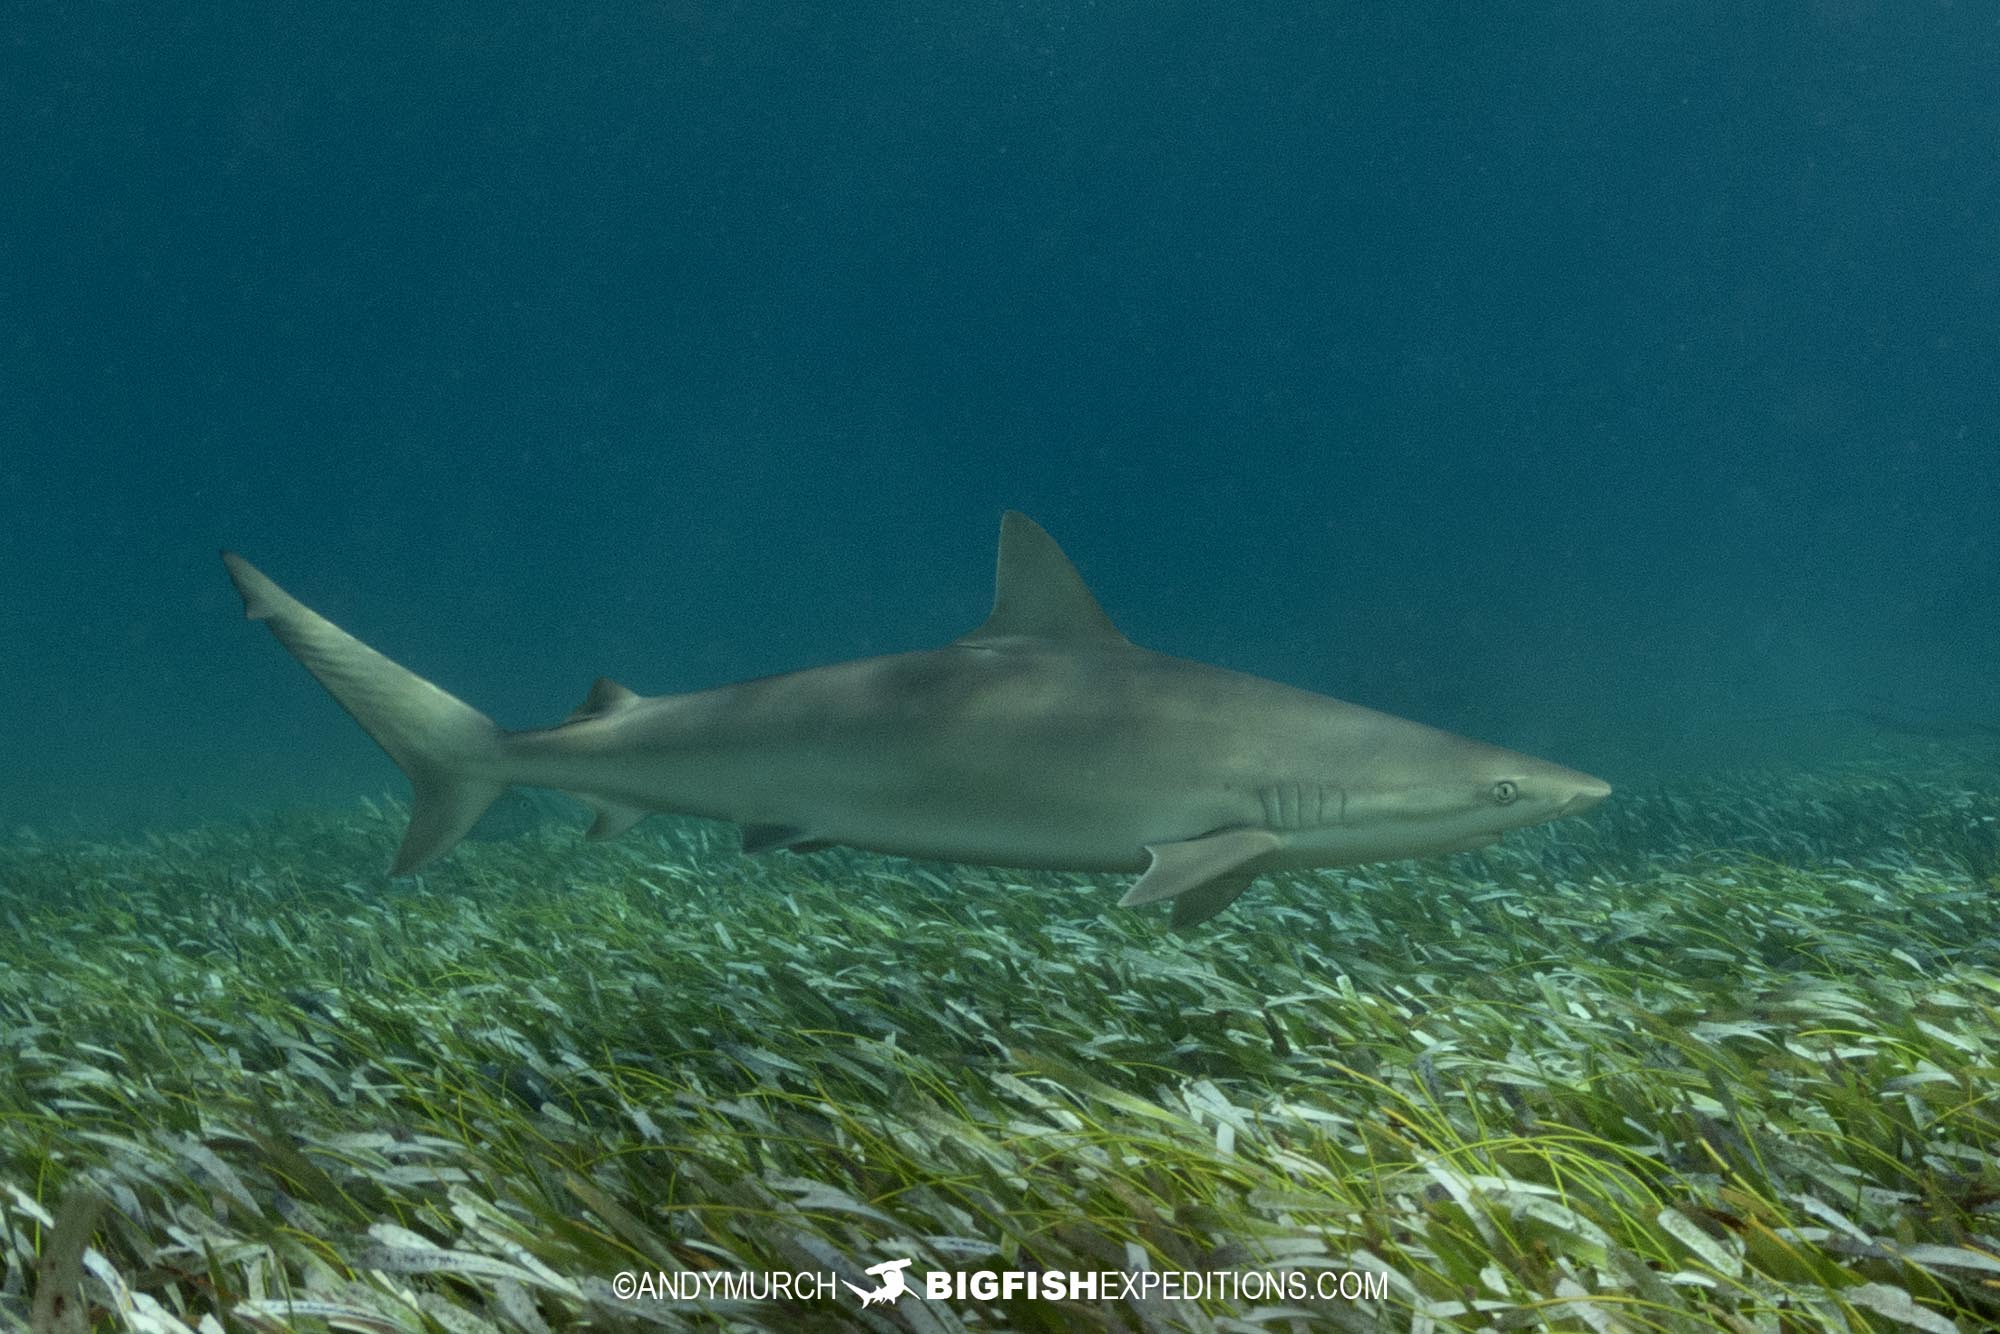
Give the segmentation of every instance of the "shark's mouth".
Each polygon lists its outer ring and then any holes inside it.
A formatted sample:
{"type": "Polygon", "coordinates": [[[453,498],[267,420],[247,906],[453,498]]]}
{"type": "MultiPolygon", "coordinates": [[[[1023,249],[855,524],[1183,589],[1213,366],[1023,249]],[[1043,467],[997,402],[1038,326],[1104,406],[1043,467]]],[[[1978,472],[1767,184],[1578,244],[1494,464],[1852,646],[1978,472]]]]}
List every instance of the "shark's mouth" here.
{"type": "Polygon", "coordinates": [[[1584,791],[1572,796],[1548,818],[1554,820],[1589,810],[1604,800],[1611,790],[1606,786],[1603,791],[1584,791]]]}

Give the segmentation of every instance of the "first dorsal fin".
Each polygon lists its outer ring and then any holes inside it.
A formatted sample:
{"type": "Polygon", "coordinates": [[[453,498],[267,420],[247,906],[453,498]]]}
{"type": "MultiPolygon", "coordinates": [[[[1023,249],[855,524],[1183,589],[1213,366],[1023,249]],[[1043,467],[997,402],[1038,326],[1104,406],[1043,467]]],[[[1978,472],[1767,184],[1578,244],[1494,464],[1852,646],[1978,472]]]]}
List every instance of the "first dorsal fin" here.
{"type": "Polygon", "coordinates": [[[1054,539],[1028,516],[1007,510],[1001,524],[994,605],[985,623],[956,642],[977,645],[1022,638],[1117,645],[1129,643],[1107,616],[1054,539]]]}
{"type": "Polygon", "coordinates": [[[583,703],[564,722],[575,722],[583,719],[602,717],[631,706],[642,698],[637,693],[607,677],[600,677],[593,684],[583,703]]]}

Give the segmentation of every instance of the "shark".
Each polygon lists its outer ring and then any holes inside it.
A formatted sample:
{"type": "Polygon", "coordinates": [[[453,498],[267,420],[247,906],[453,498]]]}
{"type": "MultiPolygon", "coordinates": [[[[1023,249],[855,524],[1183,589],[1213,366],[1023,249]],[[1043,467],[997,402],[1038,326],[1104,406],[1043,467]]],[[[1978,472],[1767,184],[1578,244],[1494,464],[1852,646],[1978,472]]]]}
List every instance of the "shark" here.
{"type": "Polygon", "coordinates": [[[1054,538],[1024,513],[1002,517],[992,610],[978,627],[938,648],[847,661],[685,693],[648,697],[601,677],[570,716],[550,728],[512,730],[383,655],[307,607],[236,553],[222,555],[249,619],[260,620],[409,777],[412,811],[390,873],[413,873],[448,852],[512,785],[560,789],[594,808],[588,838],[614,838],[653,812],[734,822],[746,853],[806,852],[837,845],[902,856],[1006,867],[1136,875],[1121,906],[1171,901],[1170,925],[1191,928],[1229,907],[1260,874],[1432,856],[1490,845],[1509,831],[1585,812],[1611,793],[1607,782],[1579,771],[1286,684],[1141,648],[1118,630],[1054,538]]]}
{"type": "Polygon", "coordinates": [[[894,1305],[898,1298],[909,1290],[903,1271],[913,1263],[909,1258],[883,1262],[868,1268],[865,1273],[881,1278],[881,1282],[875,1289],[866,1289],[845,1280],[841,1280],[861,1301],[864,1308],[878,1304],[894,1305]]]}

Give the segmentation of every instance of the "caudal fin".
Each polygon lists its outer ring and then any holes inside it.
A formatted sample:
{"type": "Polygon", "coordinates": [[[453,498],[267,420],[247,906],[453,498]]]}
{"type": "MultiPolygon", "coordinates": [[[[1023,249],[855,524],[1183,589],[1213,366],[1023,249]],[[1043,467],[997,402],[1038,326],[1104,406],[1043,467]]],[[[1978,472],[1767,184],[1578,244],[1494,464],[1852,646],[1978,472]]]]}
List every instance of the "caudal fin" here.
{"type": "Polygon", "coordinates": [[[500,729],[482,713],[385,657],[303,605],[240,556],[225,550],[221,556],[244,602],[247,619],[266,621],[277,638],[406,773],[414,789],[411,821],[390,870],[399,875],[418,869],[455,845],[508,785],[496,775],[500,767],[500,729]]]}

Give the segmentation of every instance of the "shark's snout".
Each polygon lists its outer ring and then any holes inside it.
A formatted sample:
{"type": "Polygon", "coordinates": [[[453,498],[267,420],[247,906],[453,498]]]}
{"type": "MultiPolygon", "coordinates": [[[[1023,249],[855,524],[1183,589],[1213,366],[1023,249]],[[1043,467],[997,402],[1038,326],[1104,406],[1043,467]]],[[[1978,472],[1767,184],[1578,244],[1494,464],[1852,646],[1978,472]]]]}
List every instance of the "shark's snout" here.
{"type": "Polygon", "coordinates": [[[1556,819],[1582,813],[1594,807],[1612,793],[1612,787],[1607,782],[1589,775],[1577,774],[1574,791],[1557,812],[1556,819]]]}

